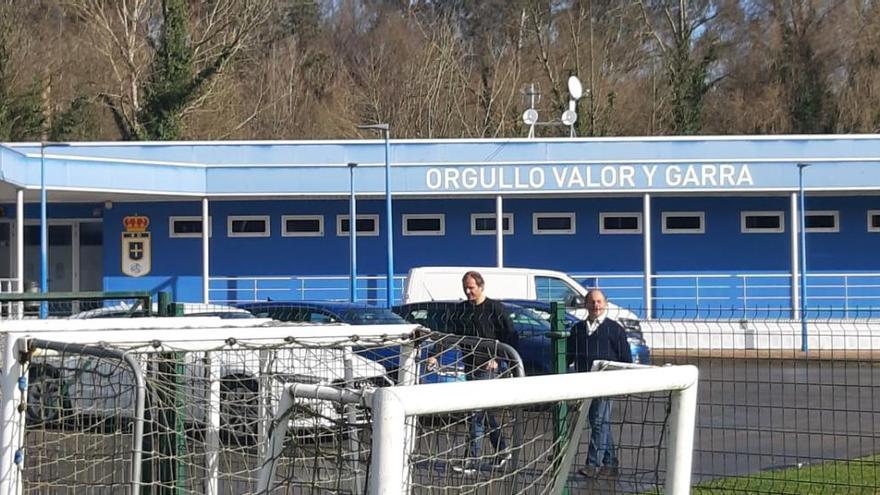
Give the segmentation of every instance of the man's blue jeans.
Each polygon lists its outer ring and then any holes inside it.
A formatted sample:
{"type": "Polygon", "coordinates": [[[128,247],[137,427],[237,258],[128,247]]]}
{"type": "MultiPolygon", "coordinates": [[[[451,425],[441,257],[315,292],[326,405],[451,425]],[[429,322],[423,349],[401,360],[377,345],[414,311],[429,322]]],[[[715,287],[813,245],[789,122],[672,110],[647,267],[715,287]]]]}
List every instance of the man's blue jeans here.
{"type": "MultiPolygon", "coordinates": [[[[503,438],[500,426],[495,416],[491,411],[482,410],[478,410],[473,412],[468,421],[469,425],[468,453],[470,458],[474,459],[479,457],[482,449],[482,443],[483,439],[486,434],[486,428],[488,425],[489,430],[488,434],[495,452],[497,453],[506,449],[506,444],[503,438]]],[[[497,376],[497,372],[479,370],[474,373],[472,379],[476,380],[491,379],[497,376]]]]}
{"type": "Polygon", "coordinates": [[[594,398],[589,408],[588,415],[591,427],[591,434],[586,466],[593,467],[607,466],[614,467],[618,466],[618,462],[611,427],[612,400],[607,398],[594,398]]]}

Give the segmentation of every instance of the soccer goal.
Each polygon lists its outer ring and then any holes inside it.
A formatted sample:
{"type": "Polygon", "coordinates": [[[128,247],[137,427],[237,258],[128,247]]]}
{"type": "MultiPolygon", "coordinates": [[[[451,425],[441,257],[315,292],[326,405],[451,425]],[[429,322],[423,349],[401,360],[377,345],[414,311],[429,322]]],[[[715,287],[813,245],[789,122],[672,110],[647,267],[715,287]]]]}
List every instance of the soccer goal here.
{"type": "Polygon", "coordinates": [[[689,493],[698,370],[692,366],[653,367],[604,363],[600,372],[494,380],[477,379],[441,384],[405,384],[415,378],[401,366],[399,386],[363,390],[357,393],[335,387],[316,385],[291,385],[278,408],[268,449],[263,460],[258,493],[314,492],[389,494],[428,493],[562,493],[566,488],[586,492],[648,492],[658,485],[644,482],[635,466],[653,453],[656,461],[665,456],[665,469],[654,464],[646,471],[664,470],[665,493],[689,493]],[[332,472],[349,472],[349,483],[338,485],[339,479],[315,479],[307,483],[283,465],[287,418],[299,399],[326,400],[357,415],[343,416],[340,425],[348,440],[342,447],[343,455],[322,457],[335,463],[332,472]],[[580,479],[572,472],[584,462],[584,445],[589,443],[589,429],[585,423],[590,398],[615,396],[620,402],[616,431],[623,437],[650,437],[649,428],[656,427],[651,445],[627,445],[632,453],[625,458],[627,472],[616,480],[580,479]],[[477,422],[483,425],[479,432],[473,429],[477,422]],[[636,433],[627,435],[627,429],[637,429],[636,433]],[[652,404],[660,411],[651,414],[652,404]]]}
{"type": "Polygon", "coordinates": [[[410,324],[353,326],[276,323],[268,320],[189,317],[16,321],[4,325],[0,405],[0,493],[123,493],[236,494],[257,492],[260,474],[273,431],[284,431],[274,465],[293,493],[366,493],[372,436],[369,405],[359,400],[350,404],[299,394],[293,399],[285,392],[289,387],[329,387],[351,397],[366,398],[369,390],[407,384],[459,382],[467,379],[474,353],[502,362],[498,378],[522,374],[517,353],[494,341],[438,334],[410,324]],[[282,421],[273,421],[280,408],[288,411],[282,421]]]}

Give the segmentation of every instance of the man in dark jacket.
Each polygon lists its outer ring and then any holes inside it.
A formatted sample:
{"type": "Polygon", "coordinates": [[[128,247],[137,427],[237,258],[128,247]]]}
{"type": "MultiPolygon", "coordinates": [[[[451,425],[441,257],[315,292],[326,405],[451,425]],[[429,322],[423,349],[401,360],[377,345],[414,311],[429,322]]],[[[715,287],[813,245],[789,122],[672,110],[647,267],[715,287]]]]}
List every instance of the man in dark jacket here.
{"type": "MultiPolygon", "coordinates": [[[[485,282],[481,274],[475,271],[469,271],[462,277],[462,288],[468,300],[461,302],[457,310],[457,325],[454,331],[458,334],[496,340],[517,348],[518,338],[509,315],[501,302],[486,297],[484,293],[485,282]]],[[[494,449],[493,468],[501,468],[511,459],[511,454],[507,449],[498,421],[491,412],[481,410],[474,412],[469,421],[468,458],[461,464],[454,465],[453,470],[467,474],[474,474],[479,466],[478,461],[482,447],[482,439],[485,435],[487,425],[490,439],[494,449]]],[[[477,380],[494,378],[500,373],[503,363],[484,348],[466,349],[470,352],[465,358],[465,366],[469,379],[477,380]]]]}
{"type": "MultiPolygon", "coordinates": [[[[607,299],[601,290],[592,290],[587,294],[585,303],[588,313],[587,319],[573,326],[568,341],[568,363],[574,365],[577,372],[591,371],[594,361],[603,360],[632,363],[632,356],[625,329],[621,324],[607,316],[607,299]]],[[[618,471],[618,462],[610,422],[611,418],[612,400],[608,398],[594,398],[591,402],[588,414],[591,427],[591,435],[586,468],[579,471],[583,475],[594,477],[600,474],[616,475],[618,471]]]]}

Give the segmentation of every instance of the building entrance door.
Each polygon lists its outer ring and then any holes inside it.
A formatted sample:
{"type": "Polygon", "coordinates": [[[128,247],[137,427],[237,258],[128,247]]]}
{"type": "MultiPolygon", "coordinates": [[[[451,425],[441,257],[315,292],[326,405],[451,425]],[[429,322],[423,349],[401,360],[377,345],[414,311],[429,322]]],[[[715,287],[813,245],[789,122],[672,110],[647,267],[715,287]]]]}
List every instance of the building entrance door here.
{"type": "MultiPolygon", "coordinates": [[[[103,286],[103,270],[102,266],[103,246],[102,223],[98,221],[84,221],[76,220],[50,221],[48,227],[48,290],[52,292],[91,291],[101,291],[103,286]]],[[[24,233],[24,274],[25,290],[39,287],[41,258],[40,249],[40,225],[26,222],[24,233]]]]}

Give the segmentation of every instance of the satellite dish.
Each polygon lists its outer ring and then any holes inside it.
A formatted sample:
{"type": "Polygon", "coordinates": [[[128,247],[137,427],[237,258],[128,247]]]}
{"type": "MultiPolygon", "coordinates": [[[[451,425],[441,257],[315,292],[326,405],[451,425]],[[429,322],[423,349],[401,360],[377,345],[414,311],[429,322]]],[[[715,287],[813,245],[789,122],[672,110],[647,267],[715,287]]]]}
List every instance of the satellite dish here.
{"type": "Polygon", "coordinates": [[[530,126],[536,124],[538,120],[538,112],[534,109],[530,108],[525,111],[522,116],[522,119],[525,124],[530,126]]]}
{"type": "Polygon", "coordinates": [[[576,100],[580,99],[583,93],[582,85],[579,79],[575,76],[570,76],[568,80],[568,90],[570,95],[572,99],[576,100]]]}
{"type": "Polygon", "coordinates": [[[567,110],[562,113],[561,120],[564,125],[570,126],[574,124],[577,120],[577,113],[572,110],[567,110]]]}

